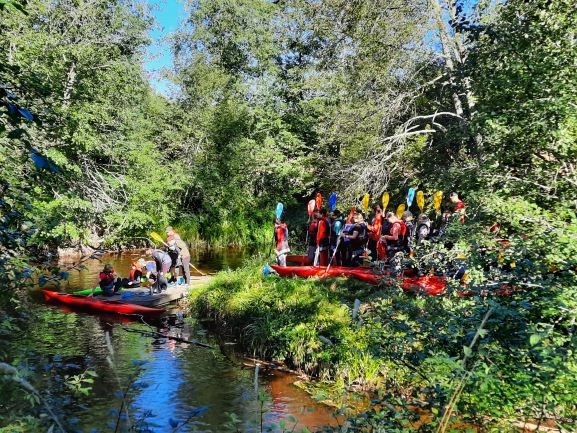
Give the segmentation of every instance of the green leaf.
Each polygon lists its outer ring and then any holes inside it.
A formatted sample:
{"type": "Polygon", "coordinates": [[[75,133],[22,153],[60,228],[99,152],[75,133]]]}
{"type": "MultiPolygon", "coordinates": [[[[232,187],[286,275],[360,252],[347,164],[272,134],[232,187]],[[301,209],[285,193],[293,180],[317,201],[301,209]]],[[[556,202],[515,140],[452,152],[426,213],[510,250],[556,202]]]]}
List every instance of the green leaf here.
{"type": "Polygon", "coordinates": [[[472,356],[472,352],[471,348],[470,348],[467,346],[463,346],[463,350],[466,357],[470,357],[472,356]]]}
{"type": "Polygon", "coordinates": [[[534,346],[540,342],[541,338],[542,337],[538,334],[533,334],[532,336],[531,334],[529,341],[531,346],[534,346]]]}

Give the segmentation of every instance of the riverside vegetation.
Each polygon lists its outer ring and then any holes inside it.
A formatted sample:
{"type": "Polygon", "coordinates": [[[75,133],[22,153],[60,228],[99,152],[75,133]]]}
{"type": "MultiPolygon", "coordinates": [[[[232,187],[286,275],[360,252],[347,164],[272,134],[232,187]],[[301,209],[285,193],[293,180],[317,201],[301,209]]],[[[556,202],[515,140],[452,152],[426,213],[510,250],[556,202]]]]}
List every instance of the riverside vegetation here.
{"type": "Polygon", "coordinates": [[[571,431],[575,424],[575,364],[577,159],[576,4],[570,0],[428,1],[329,0],[321,2],[244,0],[190,1],[186,22],[169,38],[176,67],[165,73],[179,89],[172,99],[157,94],[150,88],[142,64],[153,20],[147,3],[127,1],[0,0],[0,276],[1,330],[8,339],[28,320],[26,289],[41,277],[66,277],[44,256],[58,247],[115,247],[142,244],[150,230],[172,223],[190,240],[216,245],[245,245],[269,238],[273,203],[285,202],[293,234],[300,235],[306,201],[317,192],[339,192],[340,207],[355,205],[363,192],[379,199],[384,190],[391,193],[391,204],[401,203],[408,187],[421,185],[428,197],[436,190],[458,191],[467,203],[468,223],[448,232],[454,249],[429,244],[416,259],[424,269],[443,270],[458,253],[467,256],[470,290],[490,296],[426,298],[408,297],[393,288],[348,287],[342,282],[263,280],[256,265],[220,277],[191,304],[202,315],[243,325],[233,330],[249,351],[266,358],[281,359],[319,378],[336,380],[340,386],[380,389],[382,408],[356,420],[392,429],[448,430],[452,416],[498,431],[515,428],[511,420],[553,421],[571,431]],[[407,404],[417,407],[425,403],[434,418],[424,426],[408,426],[407,404]],[[510,245],[503,249],[486,230],[497,221],[510,245]],[[491,295],[494,281],[516,288],[508,298],[491,295]],[[361,325],[352,322],[350,311],[355,296],[362,300],[361,325]]]}

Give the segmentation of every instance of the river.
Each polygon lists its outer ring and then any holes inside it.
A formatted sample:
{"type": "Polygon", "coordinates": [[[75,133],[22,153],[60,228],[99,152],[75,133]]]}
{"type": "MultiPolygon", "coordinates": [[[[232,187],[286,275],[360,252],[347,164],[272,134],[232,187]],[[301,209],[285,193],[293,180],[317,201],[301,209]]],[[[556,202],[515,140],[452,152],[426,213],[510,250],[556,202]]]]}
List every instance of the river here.
{"type": "MultiPolygon", "coordinates": [[[[151,330],[147,325],[114,315],[101,315],[75,311],[58,305],[50,305],[39,300],[32,304],[35,319],[28,324],[23,335],[8,345],[8,358],[27,373],[28,378],[42,393],[73,432],[113,432],[118,422],[122,432],[128,416],[132,425],[139,423],[140,432],[218,432],[231,431],[224,425],[233,418],[243,432],[260,431],[261,411],[265,426],[277,423],[283,418],[292,429],[291,415],[310,430],[334,423],[331,408],[316,402],[293,384],[297,377],[274,371],[258,370],[247,365],[234,351],[234,344],[220,340],[190,318],[172,316],[168,322],[156,326],[154,331],[201,341],[220,346],[221,350],[211,350],[167,339],[143,336],[133,330],[151,330]],[[86,371],[95,372],[94,384],[85,384],[89,389],[86,395],[71,389],[72,379],[86,371]],[[128,411],[120,410],[124,400],[128,411]]],[[[120,275],[127,274],[132,261],[139,257],[138,253],[130,252],[120,255],[105,255],[101,261],[91,260],[84,263],[86,269],[71,272],[69,279],[63,285],[63,290],[70,291],[92,287],[97,283],[97,273],[105,263],[111,263],[120,275]]],[[[245,253],[230,251],[208,251],[193,258],[194,264],[206,273],[239,266],[245,257],[245,253]]],[[[41,408],[32,409],[19,390],[2,385],[0,401],[6,411],[38,414],[41,408]]],[[[69,259],[59,263],[63,269],[71,265],[69,259]]]]}

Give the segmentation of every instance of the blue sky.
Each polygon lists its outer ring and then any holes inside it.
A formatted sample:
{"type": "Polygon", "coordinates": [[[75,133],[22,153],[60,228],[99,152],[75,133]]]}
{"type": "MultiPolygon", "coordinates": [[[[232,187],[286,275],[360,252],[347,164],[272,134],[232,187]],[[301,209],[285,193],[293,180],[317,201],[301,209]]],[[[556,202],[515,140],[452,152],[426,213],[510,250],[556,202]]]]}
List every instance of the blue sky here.
{"type": "Polygon", "coordinates": [[[160,78],[162,68],[172,67],[173,63],[169,44],[165,39],[170,33],[175,31],[186,16],[184,4],[184,0],[149,0],[157,26],[150,34],[153,44],[148,48],[144,63],[144,68],[148,73],[150,82],[153,88],[158,92],[167,96],[174,92],[174,88],[168,80],[160,78]]]}

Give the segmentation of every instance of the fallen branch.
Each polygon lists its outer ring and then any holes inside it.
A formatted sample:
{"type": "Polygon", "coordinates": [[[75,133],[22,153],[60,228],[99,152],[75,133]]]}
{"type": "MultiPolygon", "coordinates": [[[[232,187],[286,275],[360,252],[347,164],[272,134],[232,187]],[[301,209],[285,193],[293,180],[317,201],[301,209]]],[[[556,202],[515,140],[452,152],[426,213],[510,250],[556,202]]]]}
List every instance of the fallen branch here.
{"type": "Polygon", "coordinates": [[[205,348],[210,349],[216,349],[215,347],[195,340],[188,340],[181,337],[177,337],[166,335],[156,331],[150,331],[140,330],[126,327],[121,325],[121,329],[127,332],[138,333],[145,336],[154,337],[164,338],[175,341],[188,344],[194,345],[205,348]]]}

